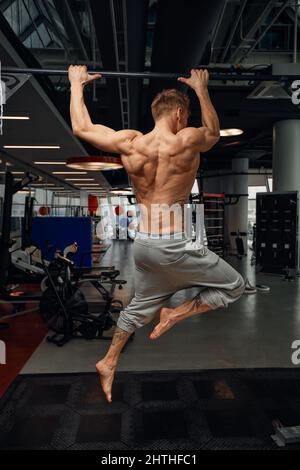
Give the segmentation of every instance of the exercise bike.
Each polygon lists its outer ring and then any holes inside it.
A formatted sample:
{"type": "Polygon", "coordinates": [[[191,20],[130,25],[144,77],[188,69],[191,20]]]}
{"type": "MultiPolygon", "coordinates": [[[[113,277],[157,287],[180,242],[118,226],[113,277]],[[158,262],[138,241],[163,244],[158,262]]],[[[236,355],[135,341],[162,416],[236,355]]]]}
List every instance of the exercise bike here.
{"type": "MultiPolygon", "coordinates": [[[[46,277],[43,283],[44,289],[40,302],[40,311],[49,328],[55,333],[48,336],[46,340],[58,346],[63,346],[72,338],[98,339],[111,340],[112,336],[104,336],[104,332],[112,328],[116,323],[112,316],[113,313],[120,313],[123,307],[122,301],[113,302],[113,298],[110,291],[104,288],[100,291],[101,282],[108,280],[109,276],[116,278],[120,271],[103,273],[102,271],[102,277],[92,280],[98,284],[98,291],[105,296],[105,307],[103,312],[95,314],[89,312],[89,307],[85,297],[79,287],[83,281],[79,276],[74,262],[62,253],[56,253],[55,259],[49,265],[43,264],[46,275],[46,277]]],[[[118,283],[122,286],[126,281],[114,279],[110,279],[113,289],[118,283]]]]}

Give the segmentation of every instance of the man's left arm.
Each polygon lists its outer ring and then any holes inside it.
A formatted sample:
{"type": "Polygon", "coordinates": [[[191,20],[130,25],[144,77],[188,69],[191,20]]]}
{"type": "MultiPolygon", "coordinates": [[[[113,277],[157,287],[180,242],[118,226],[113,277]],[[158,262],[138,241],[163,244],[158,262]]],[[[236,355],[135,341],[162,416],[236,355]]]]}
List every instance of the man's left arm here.
{"type": "Polygon", "coordinates": [[[94,75],[88,74],[85,66],[71,66],[69,69],[69,79],[71,83],[71,89],[70,112],[73,133],[80,138],[88,142],[97,148],[109,152],[126,154],[130,152],[131,143],[133,139],[142,133],[134,130],[126,130],[116,131],[106,126],[92,123],[84,101],[84,86],[93,80],[101,78],[101,75],[94,75]]]}

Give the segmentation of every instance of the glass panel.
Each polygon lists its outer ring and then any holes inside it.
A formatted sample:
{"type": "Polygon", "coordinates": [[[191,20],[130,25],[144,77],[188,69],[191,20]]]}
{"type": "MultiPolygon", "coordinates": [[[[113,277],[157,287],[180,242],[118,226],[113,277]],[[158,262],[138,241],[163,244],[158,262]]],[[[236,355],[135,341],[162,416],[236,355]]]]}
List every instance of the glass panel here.
{"type": "Polygon", "coordinates": [[[30,35],[29,35],[23,43],[26,47],[31,48],[38,48],[43,47],[39,37],[38,36],[36,31],[35,31],[30,35]]]}
{"type": "Polygon", "coordinates": [[[51,42],[52,44],[52,39],[49,34],[48,31],[43,23],[42,23],[37,27],[38,33],[35,31],[23,41],[23,43],[26,47],[31,48],[38,48],[47,47],[51,42]]]}
{"type": "Polygon", "coordinates": [[[17,0],[11,4],[4,12],[4,16],[9,23],[15,33],[19,35],[24,32],[29,25],[39,16],[38,11],[35,4],[32,0],[17,0]]]}
{"type": "Polygon", "coordinates": [[[41,23],[38,27],[38,29],[39,35],[44,45],[47,46],[51,41],[52,40],[48,32],[48,31],[45,26],[44,23],[41,23]]]}
{"type": "Polygon", "coordinates": [[[34,3],[34,2],[27,0],[18,0],[19,2],[19,30],[20,34],[25,31],[26,28],[31,24],[33,20],[36,20],[39,15],[34,3]]]}
{"type": "Polygon", "coordinates": [[[9,6],[4,12],[4,16],[10,25],[14,32],[18,35],[19,34],[19,30],[18,11],[18,7],[17,2],[15,2],[9,6]]]}

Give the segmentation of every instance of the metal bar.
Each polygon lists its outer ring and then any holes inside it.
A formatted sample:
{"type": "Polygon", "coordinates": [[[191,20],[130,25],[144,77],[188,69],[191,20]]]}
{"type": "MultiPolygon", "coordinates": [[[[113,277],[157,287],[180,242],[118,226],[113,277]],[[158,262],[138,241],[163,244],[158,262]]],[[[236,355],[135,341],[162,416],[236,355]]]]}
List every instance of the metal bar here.
{"type": "Polygon", "coordinates": [[[226,9],[228,2],[228,0],[225,0],[224,3],[223,7],[220,14],[215,28],[212,35],[211,48],[213,52],[214,50],[214,46],[219,30],[222,23],[223,19],[226,9]]]}
{"type": "MultiPolygon", "coordinates": [[[[116,60],[116,66],[118,73],[119,71],[119,55],[118,44],[117,31],[116,18],[114,6],[114,1],[110,0],[109,4],[110,6],[111,19],[112,23],[112,27],[114,42],[114,48],[116,60]]],[[[119,75],[118,80],[118,86],[120,102],[121,111],[122,117],[122,127],[125,128],[124,115],[123,96],[122,92],[121,79],[119,75]]]]}
{"type": "MultiPolygon", "coordinates": [[[[277,81],[294,80],[298,77],[290,74],[280,75],[265,74],[254,72],[241,73],[227,72],[212,72],[210,74],[210,80],[218,80],[223,81],[227,80],[238,81],[277,81]]],[[[104,77],[119,78],[131,78],[171,80],[177,80],[180,76],[188,78],[191,74],[187,73],[170,73],[148,72],[126,72],[112,71],[90,70],[89,74],[100,74],[104,77]]],[[[6,66],[2,66],[2,74],[15,74],[38,75],[53,75],[60,76],[69,74],[67,70],[49,69],[27,68],[22,68],[6,66]]],[[[199,66],[196,68],[206,68],[209,72],[209,67],[205,66],[199,66]]]]}
{"type": "MultiPolygon", "coordinates": [[[[93,63],[93,68],[96,67],[96,35],[94,22],[90,4],[88,4],[88,11],[90,28],[91,34],[90,38],[91,42],[91,46],[93,63]]],[[[98,101],[97,97],[96,88],[96,82],[94,82],[93,85],[93,102],[97,102],[98,101]]]]}
{"type": "MultiPolygon", "coordinates": [[[[126,1],[122,0],[123,23],[124,39],[125,62],[125,71],[128,71],[128,61],[129,63],[128,55],[129,51],[128,48],[128,38],[127,23],[128,25],[127,16],[127,8],[126,1]]],[[[127,123],[129,128],[131,127],[130,125],[131,121],[130,112],[130,99],[129,86],[129,82],[127,78],[126,80],[127,104],[127,123]]]]}

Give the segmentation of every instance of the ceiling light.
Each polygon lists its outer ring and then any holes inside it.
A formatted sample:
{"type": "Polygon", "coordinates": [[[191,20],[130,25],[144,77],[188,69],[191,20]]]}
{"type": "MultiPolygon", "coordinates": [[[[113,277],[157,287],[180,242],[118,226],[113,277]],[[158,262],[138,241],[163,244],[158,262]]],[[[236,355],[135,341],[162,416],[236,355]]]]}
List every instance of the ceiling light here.
{"type": "Polygon", "coordinates": [[[226,129],[222,129],[220,132],[221,137],[226,137],[235,136],[243,134],[244,131],[242,129],[234,128],[230,128],[226,129]]]}
{"type": "Polygon", "coordinates": [[[2,116],[2,119],[5,119],[7,121],[29,121],[30,117],[28,116],[2,116]]]}
{"type": "Polygon", "coordinates": [[[91,186],[99,186],[99,183],[76,183],[73,185],[78,186],[84,187],[91,186]]]}
{"type": "Polygon", "coordinates": [[[51,161],[36,161],[33,163],[41,165],[63,165],[67,164],[65,162],[51,161]]]}
{"type": "Polygon", "coordinates": [[[3,116],[2,119],[5,120],[30,120],[30,117],[28,116],[3,116]]]}
{"type": "Polygon", "coordinates": [[[34,145],[4,145],[3,148],[10,149],[59,149],[62,147],[58,146],[52,146],[34,145]]]}
{"type": "Polygon", "coordinates": [[[52,172],[52,174],[57,175],[78,175],[87,174],[87,172],[86,171],[78,172],[71,172],[69,171],[61,172],[57,171],[59,172],[52,172]]]}
{"type": "Polygon", "coordinates": [[[21,190],[16,193],[18,194],[30,194],[31,192],[31,194],[35,191],[29,190],[21,190]]]}
{"type": "Polygon", "coordinates": [[[65,178],[65,181],[94,181],[94,178],[65,178]]]}
{"type": "Polygon", "coordinates": [[[116,189],[110,190],[110,193],[116,195],[127,195],[132,194],[132,189],[128,188],[119,188],[121,189],[116,189]]]}
{"type": "Polygon", "coordinates": [[[73,157],[68,159],[66,163],[68,167],[76,169],[80,169],[92,171],[100,171],[115,170],[123,168],[122,162],[120,157],[104,156],[84,156],[80,157],[73,157]]]}
{"type": "MultiPolygon", "coordinates": [[[[17,174],[24,174],[24,172],[12,172],[12,174],[16,175],[17,174]]],[[[0,171],[0,174],[5,174],[5,172],[4,171],[0,171]]]]}

